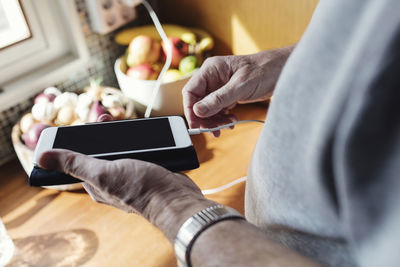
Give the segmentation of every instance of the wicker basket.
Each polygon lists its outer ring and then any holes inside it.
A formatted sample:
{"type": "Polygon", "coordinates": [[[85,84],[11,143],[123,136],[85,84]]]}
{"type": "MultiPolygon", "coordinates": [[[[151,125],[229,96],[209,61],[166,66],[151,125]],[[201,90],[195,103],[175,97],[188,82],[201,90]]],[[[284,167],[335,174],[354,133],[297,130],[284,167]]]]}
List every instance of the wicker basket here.
{"type": "MultiPolygon", "coordinates": [[[[20,127],[20,120],[13,127],[11,137],[14,149],[21,164],[28,176],[29,176],[33,168],[33,155],[34,151],[28,148],[23,142],[21,137],[22,133],[20,127]]],[[[128,119],[135,118],[136,114],[134,108],[133,102],[122,94],[120,90],[113,88],[109,87],[105,87],[104,91],[111,94],[116,94],[121,95],[124,101],[125,109],[125,114],[124,119],[128,119]]],[[[65,190],[77,190],[82,188],[82,184],[67,184],[69,185],[46,186],[45,188],[60,190],[64,191],[65,190]]]]}

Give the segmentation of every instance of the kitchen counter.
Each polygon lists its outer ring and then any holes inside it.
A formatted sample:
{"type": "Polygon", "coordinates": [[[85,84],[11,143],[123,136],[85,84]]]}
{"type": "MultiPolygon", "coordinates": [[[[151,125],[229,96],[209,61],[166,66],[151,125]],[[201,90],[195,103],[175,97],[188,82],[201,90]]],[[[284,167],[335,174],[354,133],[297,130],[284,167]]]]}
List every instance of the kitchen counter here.
{"type": "MultiPolygon", "coordinates": [[[[173,248],[160,231],[138,215],[126,213],[115,208],[93,202],[84,190],[70,192],[28,187],[27,176],[16,159],[0,168],[0,215],[17,249],[10,266],[153,266],[176,266],[173,248]]],[[[186,172],[202,189],[214,188],[228,183],[245,175],[262,125],[254,123],[236,125],[234,130],[223,130],[221,138],[213,138],[209,133],[192,137],[200,163],[200,168],[186,172]]],[[[244,213],[244,182],[214,195],[206,196],[211,199],[232,207],[244,213]]],[[[252,104],[235,107],[234,113],[238,115],[239,120],[250,119],[264,119],[267,111],[267,104],[252,104]]]]}

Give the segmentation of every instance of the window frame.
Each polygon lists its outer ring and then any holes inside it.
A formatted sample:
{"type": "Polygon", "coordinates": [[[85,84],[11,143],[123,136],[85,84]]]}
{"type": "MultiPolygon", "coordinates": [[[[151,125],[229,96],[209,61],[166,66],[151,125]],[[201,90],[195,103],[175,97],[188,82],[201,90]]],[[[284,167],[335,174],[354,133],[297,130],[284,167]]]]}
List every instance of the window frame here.
{"type": "Polygon", "coordinates": [[[23,8],[21,4],[21,0],[0,0],[1,5],[2,5],[0,14],[7,22],[9,28],[5,31],[4,29],[0,31],[0,50],[8,47],[30,38],[32,37],[32,35],[29,24],[26,19],[23,8]],[[11,41],[7,41],[5,37],[10,33],[14,34],[14,39],[11,41]],[[12,10],[12,14],[6,13],[5,14],[5,10],[12,10]],[[20,16],[15,19],[15,15],[20,16]]]}
{"type": "Polygon", "coordinates": [[[31,29],[32,37],[0,51],[0,86],[2,90],[0,94],[0,111],[13,106],[44,89],[69,77],[65,74],[70,74],[78,69],[86,67],[89,60],[89,52],[85,40],[75,1],[71,0],[22,0],[21,4],[31,29]],[[24,55],[28,46],[28,56],[24,55]]]}

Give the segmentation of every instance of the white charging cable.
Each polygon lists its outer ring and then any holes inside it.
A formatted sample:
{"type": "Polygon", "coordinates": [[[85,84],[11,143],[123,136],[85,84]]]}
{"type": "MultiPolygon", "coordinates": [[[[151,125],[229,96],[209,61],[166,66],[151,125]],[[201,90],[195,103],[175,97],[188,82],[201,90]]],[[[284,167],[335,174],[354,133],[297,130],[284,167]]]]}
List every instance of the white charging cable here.
{"type": "Polygon", "coordinates": [[[229,183],[216,188],[208,189],[203,190],[201,191],[203,195],[206,195],[215,194],[232,187],[242,182],[245,182],[247,179],[247,177],[242,177],[240,178],[235,180],[229,183]]]}
{"type": "Polygon", "coordinates": [[[164,75],[169,68],[171,64],[172,56],[172,48],[167,36],[164,31],[160,22],[156,14],[149,3],[145,0],[131,0],[129,1],[125,0],[125,2],[129,2],[129,4],[134,5],[141,3],[145,6],[156,28],[156,29],[162,40],[166,49],[166,58],[165,63],[155,83],[150,100],[147,106],[144,116],[145,118],[149,118],[152,110],[163,79],[164,75]]]}
{"type": "MultiPolygon", "coordinates": [[[[260,120],[244,120],[240,121],[234,122],[217,127],[213,128],[200,128],[188,129],[189,134],[192,135],[199,134],[205,132],[210,132],[215,131],[232,126],[237,124],[244,123],[252,122],[265,123],[264,121],[260,120]]],[[[216,188],[201,190],[202,194],[205,195],[215,194],[232,187],[238,184],[247,180],[247,177],[242,177],[240,178],[235,180],[229,183],[216,188]]]]}
{"type": "Polygon", "coordinates": [[[264,121],[260,120],[241,120],[243,121],[238,121],[226,124],[218,127],[212,128],[196,128],[188,129],[189,135],[193,135],[202,133],[207,132],[211,132],[216,131],[233,126],[237,124],[244,123],[252,122],[265,123],[264,121]]]}

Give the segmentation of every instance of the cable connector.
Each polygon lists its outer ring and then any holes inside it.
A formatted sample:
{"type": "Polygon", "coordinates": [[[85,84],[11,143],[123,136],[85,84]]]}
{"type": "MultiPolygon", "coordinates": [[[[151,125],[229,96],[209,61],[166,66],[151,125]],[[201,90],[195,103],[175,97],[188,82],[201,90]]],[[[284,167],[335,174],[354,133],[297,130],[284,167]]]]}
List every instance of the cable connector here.
{"type": "Polygon", "coordinates": [[[189,136],[190,135],[194,135],[206,132],[211,132],[216,131],[233,126],[237,124],[244,123],[252,122],[265,123],[264,121],[260,120],[241,120],[243,121],[238,121],[230,123],[220,126],[213,128],[196,128],[188,129],[189,136]]]}

